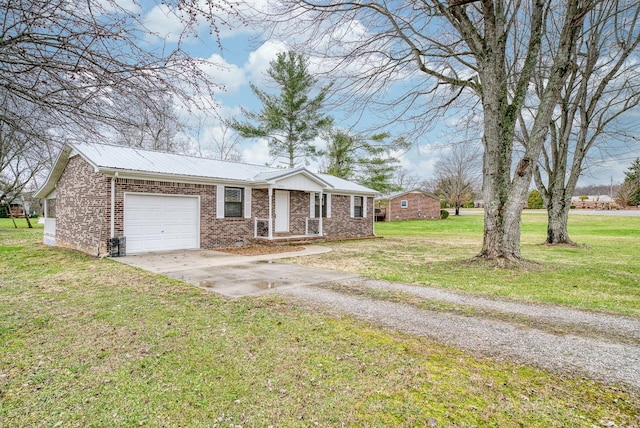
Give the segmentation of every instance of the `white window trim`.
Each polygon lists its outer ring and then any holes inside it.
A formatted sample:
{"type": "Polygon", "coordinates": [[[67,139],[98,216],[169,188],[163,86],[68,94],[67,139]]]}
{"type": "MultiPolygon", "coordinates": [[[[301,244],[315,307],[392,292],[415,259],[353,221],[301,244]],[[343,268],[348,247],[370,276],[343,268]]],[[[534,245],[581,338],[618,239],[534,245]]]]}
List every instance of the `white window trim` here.
{"type": "Polygon", "coordinates": [[[224,217],[224,208],[225,204],[224,203],[224,196],[225,192],[224,190],[224,186],[221,185],[217,185],[216,188],[217,188],[216,197],[216,218],[219,219],[223,219],[224,217]]]}
{"type": "Polygon", "coordinates": [[[355,199],[354,195],[350,195],[350,217],[353,218],[355,217],[355,203],[354,199],[355,199]]]}
{"type": "Polygon", "coordinates": [[[403,208],[408,208],[408,200],[401,200],[401,202],[400,207],[403,208]]]}
{"type": "Polygon", "coordinates": [[[362,208],[363,214],[363,218],[367,218],[367,197],[365,196],[362,197],[362,202],[363,206],[362,208]]]}
{"type": "Polygon", "coordinates": [[[252,189],[249,187],[245,187],[244,190],[244,218],[246,219],[250,219],[252,215],[251,216],[251,211],[252,199],[251,201],[252,189]]]}
{"type": "Polygon", "coordinates": [[[326,218],[331,218],[331,194],[326,194],[326,218]]]}

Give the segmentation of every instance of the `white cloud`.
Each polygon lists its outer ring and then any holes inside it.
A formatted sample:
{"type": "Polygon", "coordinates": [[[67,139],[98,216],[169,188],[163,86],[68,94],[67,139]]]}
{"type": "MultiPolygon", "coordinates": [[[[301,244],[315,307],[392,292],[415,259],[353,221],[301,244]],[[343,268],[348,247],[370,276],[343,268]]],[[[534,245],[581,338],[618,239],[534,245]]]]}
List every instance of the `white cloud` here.
{"type": "Polygon", "coordinates": [[[267,41],[260,46],[257,50],[251,52],[245,65],[244,64],[244,69],[250,80],[259,84],[259,82],[264,80],[265,74],[269,68],[270,62],[276,58],[277,54],[289,50],[288,46],[283,42],[279,41],[267,41]]]}
{"type": "Polygon", "coordinates": [[[265,139],[260,139],[249,147],[242,150],[242,156],[245,163],[260,165],[265,165],[271,161],[269,154],[268,141],[265,139]]]}
{"type": "Polygon", "coordinates": [[[147,30],[152,34],[149,35],[171,42],[178,42],[185,29],[184,21],[178,13],[170,7],[160,3],[148,12],[144,19],[144,23],[147,30]]]}
{"type": "Polygon", "coordinates": [[[211,64],[203,65],[203,71],[215,82],[220,85],[225,87],[227,93],[232,93],[237,91],[242,85],[246,85],[247,81],[245,73],[241,68],[236,65],[228,63],[223,57],[217,54],[213,54],[205,60],[211,64]]]}

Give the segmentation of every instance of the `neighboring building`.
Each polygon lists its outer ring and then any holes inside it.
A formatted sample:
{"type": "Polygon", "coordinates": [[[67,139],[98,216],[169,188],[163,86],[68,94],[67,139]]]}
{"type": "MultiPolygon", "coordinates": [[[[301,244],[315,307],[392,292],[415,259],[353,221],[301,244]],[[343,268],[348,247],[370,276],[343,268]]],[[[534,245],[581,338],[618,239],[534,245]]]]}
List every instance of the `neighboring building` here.
{"type": "Polygon", "coordinates": [[[126,254],[181,249],[215,248],[304,237],[310,239],[352,238],[373,236],[373,199],[378,193],[361,185],[328,175],[312,173],[305,168],[280,169],[136,149],[128,147],[93,144],[69,144],[62,150],[46,182],[35,196],[45,200],[45,243],[70,248],[96,255],[108,254],[110,245],[126,246],[126,254]]]}
{"type": "Polygon", "coordinates": [[[22,199],[16,198],[11,201],[8,205],[4,205],[0,211],[2,216],[18,218],[19,217],[24,217],[26,212],[28,215],[28,204],[25,205],[22,199]]]}
{"type": "Polygon", "coordinates": [[[419,189],[415,189],[408,191],[404,191],[385,196],[382,196],[375,199],[376,213],[376,221],[382,221],[410,220],[421,219],[433,219],[440,218],[440,200],[435,196],[419,189]]]}
{"type": "Polygon", "coordinates": [[[617,205],[611,197],[607,195],[593,195],[589,196],[573,196],[571,199],[571,205],[575,206],[579,209],[605,209],[605,210],[618,207],[617,205]]]}

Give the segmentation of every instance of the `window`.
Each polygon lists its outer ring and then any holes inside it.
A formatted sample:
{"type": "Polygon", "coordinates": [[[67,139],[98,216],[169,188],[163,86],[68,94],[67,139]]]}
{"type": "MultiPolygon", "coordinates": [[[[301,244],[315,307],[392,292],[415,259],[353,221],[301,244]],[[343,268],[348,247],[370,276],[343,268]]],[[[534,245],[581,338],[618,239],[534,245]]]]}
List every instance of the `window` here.
{"type": "Polygon", "coordinates": [[[361,196],[355,196],[354,199],[354,217],[363,217],[363,197],[361,196]]]}
{"type": "Polygon", "coordinates": [[[408,206],[408,200],[401,200],[401,208],[407,208],[408,206]]]}
{"type": "Polygon", "coordinates": [[[224,214],[225,218],[241,218],[243,214],[243,188],[225,187],[224,190],[224,214]]]}
{"type": "Polygon", "coordinates": [[[327,218],[327,196],[326,194],[322,194],[322,202],[320,202],[320,194],[316,192],[315,197],[315,218],[319,218],[320,216],[321,209],[322,211],[322,216],[323,218],[327,218]]]}

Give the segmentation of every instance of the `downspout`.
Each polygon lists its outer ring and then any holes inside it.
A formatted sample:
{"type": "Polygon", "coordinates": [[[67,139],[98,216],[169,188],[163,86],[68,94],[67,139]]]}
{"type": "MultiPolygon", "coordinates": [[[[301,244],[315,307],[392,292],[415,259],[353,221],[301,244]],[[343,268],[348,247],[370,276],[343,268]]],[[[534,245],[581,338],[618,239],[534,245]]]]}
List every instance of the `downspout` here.
{"type": "Polygon", "coordinates": [[[268,221],[269,225],[268,230],[268,239],[271,240],[273,239],[273,211],[272,207],[273,197],[272,193],[273,191],[273,187],[271,184],[268,189],[268,207],[269,217],[268,221]]]}
{"type": "Polygon", "coordinates": [[[110,221],[110,238],[115,238],[115,180],[118,175],[117,171],[111,179],[111,198],[110,221]]]}

